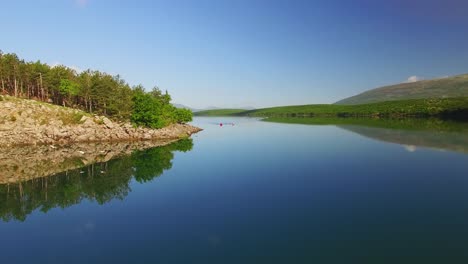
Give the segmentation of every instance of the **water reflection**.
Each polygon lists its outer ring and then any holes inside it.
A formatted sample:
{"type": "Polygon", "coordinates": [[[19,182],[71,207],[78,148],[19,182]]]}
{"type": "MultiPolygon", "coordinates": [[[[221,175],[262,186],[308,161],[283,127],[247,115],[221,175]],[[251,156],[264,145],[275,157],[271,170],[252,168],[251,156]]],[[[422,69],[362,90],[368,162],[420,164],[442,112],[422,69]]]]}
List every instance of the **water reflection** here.
{"type": "Polygon", "coordinates": [[[427,147],[436,149],[453,151],[465,153],[468,153],[468,133],[436,131],[405,130],[395,129],[390,129],[370,127],[345,125],[347,126],[337,126],[343,129],[359,134],[366,137],[382,141],[400,144],[409,152],[414,152],[420,147],[427,147]]]}
{"type": "Polygon", "coordinates": [[[43,212],[47,212],[51,209],[57,207],[64,208],[80,203],[84,198],[102,204],[106,203],[114,199],[124,199],[131,190],[129,186],[132,178],[139,182],[147,182],[159,176],[166,170],[171,168],[174,151],[190,151],[193,146],[192,139],[183,139],[175,142],[154,142],[99,144],[85,144],[53,148],[49,146],[16,148],[3,152],[0,164],[0,218],[4,221],[17,220],[24,221],[29,214],[38,209],[43,212]]]}
{"type": "Polygon", "coordinates": [[[408,151],[412,152],[416,151],[418,147],[426,147],[459,152],[468,153],[468,123],[443,120],[439,119],[380,119],[358,118],[270,118],[264,121],[299,124],[318,125],[335,125],[340,128],[353,132],[366,137],[382,141],[400,144],[408,151]]]}

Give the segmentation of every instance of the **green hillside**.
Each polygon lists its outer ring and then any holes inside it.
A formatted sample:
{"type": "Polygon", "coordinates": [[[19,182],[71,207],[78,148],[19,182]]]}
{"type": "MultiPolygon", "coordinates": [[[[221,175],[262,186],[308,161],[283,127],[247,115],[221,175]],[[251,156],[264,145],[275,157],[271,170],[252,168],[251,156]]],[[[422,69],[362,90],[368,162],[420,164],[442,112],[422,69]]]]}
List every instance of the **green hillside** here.
{"type": "Polygon", "coordinates": [[[430,98],[440,98],[463,97],[468,96],[468,74],[430,80],[426,80],[409,83],[404,83],[373,89],[362,93],[339,101],[334,104],[340,105],[350,105],[371,103],[387,101],[430,98]]]}
{"type": "Polygon", "coordinates": [[[460,119],[466,119],[468,116],[468,97],[460,97],[456,98],[434,99],[417,99],[397,101],[390,101],[377,103],[356,105],[344,105],[324,104],[310,105],[288,106],[276,107],[243,111],[239,109],[223,109],[207,111],[201,115],[218,116],[245,116],[268,117],[416,117],[445,116],[460,119]]]}
{"type": "Polygon", "coordinates": [[[195,112],[194,113],[195,116],[230,116],[237,115],[239,114],[248,111],[245,109],[213,109],[211,110],[207,110],[195,112]]]}

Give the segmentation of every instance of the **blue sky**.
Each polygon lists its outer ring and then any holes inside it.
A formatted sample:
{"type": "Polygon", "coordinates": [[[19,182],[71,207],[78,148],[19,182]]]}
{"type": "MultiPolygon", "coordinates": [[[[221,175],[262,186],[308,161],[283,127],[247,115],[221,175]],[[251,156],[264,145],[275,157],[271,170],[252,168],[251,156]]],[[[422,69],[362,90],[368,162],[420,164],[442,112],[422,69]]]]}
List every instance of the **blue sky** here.
{"type": "Polygon", "coordinates": [[[60,63],[81,69],[91,68],[120,75],[132,85],[142,84],[149,89],[155,85],[169,91],[175,102],[198,108],[210,106],[231,107],[249,106],[262,107],[282,105],[318,103],[331,103],[348,96],[379,86],[423,78],[429,79],[468,72],[468,2],[460,0],[432,1],[428,0],[358,1],[336,1],[214,0],[121,1],[109,0],[18,0],[14,1],[1,1],[0,49],[6,52],[14,52],[26,60],[39,60],[52,64],[60,63]]]}

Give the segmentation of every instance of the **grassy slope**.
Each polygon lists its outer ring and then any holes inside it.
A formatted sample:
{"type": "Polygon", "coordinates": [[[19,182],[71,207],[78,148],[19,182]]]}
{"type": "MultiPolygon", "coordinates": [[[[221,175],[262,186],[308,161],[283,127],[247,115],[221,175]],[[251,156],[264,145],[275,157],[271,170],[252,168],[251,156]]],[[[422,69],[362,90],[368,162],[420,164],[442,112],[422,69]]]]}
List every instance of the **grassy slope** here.
{"type": "Polygon", "coordinates": [[[404,83],[373,89],[351,97],[336,102],[335,104],[346,105],[362,104],[379,102],[397,100],[417,99],[428,98],[468,97],[468,74],[438,79],[426,80],[410,83],[404,83]]]}
{"type": "Polygon", "coordinates": [[[451,77],[431,80],[420,81],[412,83],[405,83],[374,89],[352,97],[344,99],[332,105],[323,104],[275,107],[269,108],[251,110],[233,109],[218,109],[198,112],[196,115],[201,116],[251,116],[270,117],[301,116],[305,117],[318,116],[326,116],[330,117],[339,116],[407,116],[411,117],[418,116],[436,116],[445,113],[449,113],[458,112],[458,116],[468,116],[468,74],[451,77]]]}
{"type": "Polygon", "coordinates": [[[8,120],[11,121],[19,119],[23,112],[32,111],[26,115],[42,125],[47,125],[52,122],[57,121],[61,121],[65,125],[74,125],[82,123],[81,120],[82,116],[93,117],[93,115],[79,109],[71,108],[39,101],[21,98],[5,95],[0,95],[0,119],[0,126],[8,120]],[[5,103],[11,103],[14,108],[13,114],[7,114],[9,113],[8,109],[3,109],[5,103]]]}
{"type": "Polygon", "coordinates": [[[248,111],[244,109],[214,109],[212,110],[207,110],[196,112],[194,112],[194,115],[197,116],[231,116],[239,114],[248,111]]]}
{"type": "Polygon", "coordinates": [[[399,116],[418,117],[437,116],[446,113],[451,113],[459,111],[466,115],[468,108],[468,97],[461,97],[459,98],[431,99],[417,99],[398,101],[390,101],[370,104],[354,105],[329,105],[325,104],[311,105],[287,106],[251,110],[231,109],[221,109],[205,111],[197,113],[197,115],[210,116],[245,116],[268,117],[335,117],[339,116],[344,117],[360,116],[364,117],[377,116],[399,116]]]}
{"type": "Polygon", "coordinates": [[[228,109],[214,110],[207,111],[210,116],[245,116],[268,117],[376,117],[380,116],[385,117],[419,117],[438,116],[446,114],[453,114],[457,112],[463,117],[468,115],[468,97],[460,98],[432,99],[419,99],[399,101],[391,101],[371,104],[355,105],[311,105],[289,106],[277,107],[260,109],[245,111],[228,109]]]}

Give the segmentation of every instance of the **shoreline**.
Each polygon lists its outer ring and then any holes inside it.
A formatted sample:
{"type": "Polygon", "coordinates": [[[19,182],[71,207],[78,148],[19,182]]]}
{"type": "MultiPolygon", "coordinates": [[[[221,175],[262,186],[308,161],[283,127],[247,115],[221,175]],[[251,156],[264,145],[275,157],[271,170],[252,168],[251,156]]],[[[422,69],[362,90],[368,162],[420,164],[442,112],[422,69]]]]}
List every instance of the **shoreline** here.
{"type": "Polygon", "coordinates": [[[140,151],[156,147],[165,147],[180,140],[178,138],[171,140],[163,140],[128,142],[108,142],[86,143],[74,143],[66,145],[27,145],[11,147],[0,147],[0,168],[2,172],[0,175],[0,185],[5,184],[12,184],[42,178],[77,169],[98,163],[104,163],[119,157],[130,155],[136,150],[140,151]]]}
{"type": "Polygon", "coordinates": [[[22,99],[6,96],[2,96],[3,100],[0,100],[0,147],[26,146],[29,145],[63,145],[79,143],[122,142],[154,141],[159,140],[175,140],[188,137],[195,133],[202,131],[202,129],[188,124],[172,124],[166,127],[159,129],[154,129],[139,127],[135,127],[129,122],[120,122],[112,121],[108,118],[104,116],[93,115],[77,109],[63,107],[27,99],[22,99]]]}

